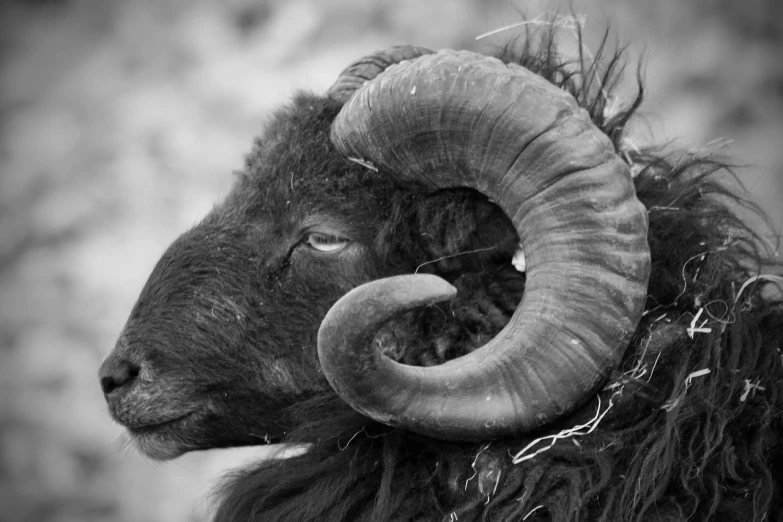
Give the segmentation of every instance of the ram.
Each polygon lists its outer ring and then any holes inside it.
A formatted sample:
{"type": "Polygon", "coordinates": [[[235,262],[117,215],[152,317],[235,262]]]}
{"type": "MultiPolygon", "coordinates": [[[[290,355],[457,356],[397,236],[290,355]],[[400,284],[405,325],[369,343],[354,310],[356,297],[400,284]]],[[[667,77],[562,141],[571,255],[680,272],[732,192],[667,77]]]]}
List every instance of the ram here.
{"type": "Polygon", "coordinates": [[[755,235],[735,214],[744,201],[727,168],[717,158],[632,146],[626,129],[642,99],[642,92],[624,108],[610,94],[620,75],[620,56],[572,61],[559,58],[550,35],[500,50],[497,57],[400,45],[351,63],[325,95],[299,94],[267,124],[227,198],[167,249],[144,288],[113,351],[100,368],[100,382],[114,420],[125,426],[139,451],[155,459],[171,459],[191,450],[284,442],[301,448],[296,456],[260,462],[229,477],[218,491],[217,521],[600,520],[770,520],[783,511],[783,366],[780,359],[783,319],[778,277],[760,270],[772,262],[755,235]]]}

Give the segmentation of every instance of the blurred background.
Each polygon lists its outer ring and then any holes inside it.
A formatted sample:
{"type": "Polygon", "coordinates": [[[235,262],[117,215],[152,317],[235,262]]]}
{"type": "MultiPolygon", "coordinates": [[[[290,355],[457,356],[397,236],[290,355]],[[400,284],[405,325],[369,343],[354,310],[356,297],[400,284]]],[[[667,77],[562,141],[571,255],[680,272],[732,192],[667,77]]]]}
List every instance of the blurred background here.
{"type": "MultiPolygon", "coordinates": [[[[476,42],[478,35],[521,20],[521,13],[534,22],[549,19],[564,5],[541,2],[462,0],[218,0],[43,0],[28,2],[1,0],[0,13],[0,522],[168,522],[208,520],[210,489],[225,470],[259,456],[256,449],[195,453],[165,464],[152,463],[119,444],[121,430],[109,420],[96,377],[98,365],[111,348],[144,281],[164,248],[223,196],[267,116],[298,88],[324,92],[345,65],[364,54],[397,43],[489,51],[520,32],[513,29],[476,42]]],[[[685,149],[708,149],[732,157],[752,198],[769,212],[772,230],[758,229],[773,242],[779,237],[783,197],[783,4],[777,0],[604,0],[573,4],[573,12],[583,18],[588,47],[596,47],[608,21],[619,40],[628,43],[630,58],[646,55],[647,116],[635,143],[672,140],[685,149]]]]}

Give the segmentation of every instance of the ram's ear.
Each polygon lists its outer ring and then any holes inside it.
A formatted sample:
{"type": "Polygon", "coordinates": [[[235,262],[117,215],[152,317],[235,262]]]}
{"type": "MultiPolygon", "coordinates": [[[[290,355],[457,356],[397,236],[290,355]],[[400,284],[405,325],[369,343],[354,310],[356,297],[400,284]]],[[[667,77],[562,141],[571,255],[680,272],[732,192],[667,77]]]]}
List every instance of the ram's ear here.
{"type": "Polygon", "coordinates": [[[423,248],[433,262],[428,270],[419,270],[425,272],[446,273],[451,271],[474,270],[491,263],[506,260],[510,263],[519,242],[519,238],[512,224],[503,211],[484,196],[472,190],[448,190],[429,196],[433,200],[419,206],[417,219],[423,248]]]}

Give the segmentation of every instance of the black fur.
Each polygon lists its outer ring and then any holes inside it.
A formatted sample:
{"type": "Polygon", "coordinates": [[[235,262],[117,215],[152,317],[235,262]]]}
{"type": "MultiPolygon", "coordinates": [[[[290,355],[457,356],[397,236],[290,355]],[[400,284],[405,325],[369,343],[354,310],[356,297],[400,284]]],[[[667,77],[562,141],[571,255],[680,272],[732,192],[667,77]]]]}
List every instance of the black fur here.
{"type": "MultiPolygon", "coordinates": [[[[783,369],[780,344],[783,337],[783,309],[769,280],[751,279],[768,259],[755,235],[736,217],[735,209],[745,203],[729,169],[716,158],[628,148],[624,129],[642,101],[642,91],[626,108],[609,112],[609,96],[622,68],[619,53],[605,60],[565,62],[557,55],[552,31],[535,42],[531,39],[499,51],[501,59],[522,64],[573,94],[632,167],[639,197],[649,211],[652,272],[645,314],[620,367],[602,392],[576,413],[537,433],[482,444],[441,442],[374,423],[344,405],[318,372],[314,335],[325,312],[347,289],[374,278],[415,271],[437,273],[460,289],[455,302],[408,313],[385,326],[374,338],[391,357],[411,364],[434,365],[480,347],[506,323],[524,290],[524,277],[509,265],[518,239],[506,217],[480,194],[462,189],[430,193],[339,157],[329,141],[329,127],[341,105],[325,97],[301,94],[277,114],[255,146],[232,193],[200,224],[167,250],[142,293],[117,349],[126,357],[147,362],[156,394],[196,412],[181,424],[138,441],[147,453],[171,456],[194,449],[258,443],[260,438],[310,445],[308,453],[290,459],[264,462],[235,474],[219,490],[216,522],[261,521],[556,520],[772,520],[783,511],[783,369]],[[592,433],[561,440],[535,457],[513,465],[511,457],[533,440],[583,422],[612,406],[592,433]],[[352,240],[338,254],[322,254],[306,246],[307,233],[322,230],[352,240]],[[702,331],[687,333],[698,313],[702,331]]],[[[163,407],[130,395],[125,402],[128,417],[163,407]]]]}

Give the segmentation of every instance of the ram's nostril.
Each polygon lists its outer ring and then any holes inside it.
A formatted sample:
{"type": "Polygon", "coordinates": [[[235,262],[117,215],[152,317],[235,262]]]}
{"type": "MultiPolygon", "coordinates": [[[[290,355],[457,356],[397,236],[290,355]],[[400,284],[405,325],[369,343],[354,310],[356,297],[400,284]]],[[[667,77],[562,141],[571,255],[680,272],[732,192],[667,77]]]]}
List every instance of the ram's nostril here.
{"type": "Polygon", "coordinates": [[[110,357],[102,364],[99,373],[100,383],[103,393],[107,395],[124,386],[134,381],[139,373],[139,366],[127,360],[110,357]]]}

